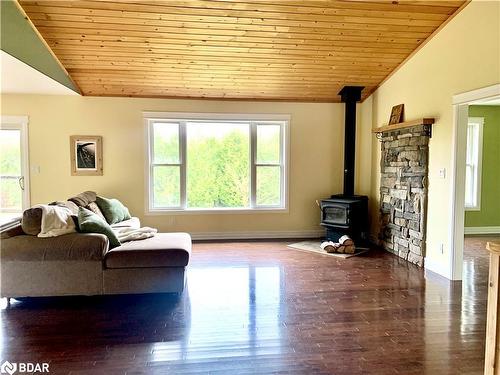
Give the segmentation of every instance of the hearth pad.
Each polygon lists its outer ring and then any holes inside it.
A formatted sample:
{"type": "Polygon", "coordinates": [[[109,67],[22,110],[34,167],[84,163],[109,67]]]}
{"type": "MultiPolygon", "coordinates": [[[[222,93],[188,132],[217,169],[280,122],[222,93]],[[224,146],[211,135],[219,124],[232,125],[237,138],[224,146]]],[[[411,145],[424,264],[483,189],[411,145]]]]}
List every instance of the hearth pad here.
{"type": "Polygon", "coordinates": [[[355,256],[368,252],[370,250],[367,248],[363,248],[357,247],[355,254],[332,253],[328,253],[320,247],[321,241],[315,241],[304,241],[287,245],[287,247],[298,250],[312,252],[310,253],[315,253],[323,255],[346,259],[355,256]]]}

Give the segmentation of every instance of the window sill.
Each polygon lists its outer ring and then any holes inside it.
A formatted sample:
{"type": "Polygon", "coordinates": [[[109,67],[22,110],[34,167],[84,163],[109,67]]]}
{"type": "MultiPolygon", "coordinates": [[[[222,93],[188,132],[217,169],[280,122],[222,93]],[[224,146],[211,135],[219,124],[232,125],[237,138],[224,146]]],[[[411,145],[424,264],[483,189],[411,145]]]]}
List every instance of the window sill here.
{"type": "Polygon", "coordinates": [[[481,208],[479,207],[465,207],[465,211],[467,212],[468,211],[481,211],[481,208]]]}
{"type": "Polygon", "coordinates": [[[245,209],[243,208],[233,209],[161,209],[147,210],[145,213],[146,216],[186,215],[201,215],[210,214],[214,215],[227,214],[234,214],[232,215],[241,214],[266,214],[285,213],[289,212],[288,208],[252,208],[245,209]]]}

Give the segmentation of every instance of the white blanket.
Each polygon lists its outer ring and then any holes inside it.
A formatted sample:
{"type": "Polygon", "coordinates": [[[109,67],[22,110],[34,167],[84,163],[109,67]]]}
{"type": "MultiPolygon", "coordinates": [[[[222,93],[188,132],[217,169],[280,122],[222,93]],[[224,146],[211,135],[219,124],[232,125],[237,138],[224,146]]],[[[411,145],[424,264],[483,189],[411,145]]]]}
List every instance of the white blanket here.
{"type": "Polygon", "coordinates": [[[140,240],[152,237],[157,233],[157,229],[148,227],[137,228],[124,227],[122,228],[113,228],[113,230],[116,235],[121,243],[129,241],[140,240]]]}
{"type": "Polygon", "coordinates": [[[76,232],[75,224],[71,216],[72,212],[66,207],[47,205],[37,205],[42,209],[41,230],[37,237],[54,237],[70,233],[76,232]]]}

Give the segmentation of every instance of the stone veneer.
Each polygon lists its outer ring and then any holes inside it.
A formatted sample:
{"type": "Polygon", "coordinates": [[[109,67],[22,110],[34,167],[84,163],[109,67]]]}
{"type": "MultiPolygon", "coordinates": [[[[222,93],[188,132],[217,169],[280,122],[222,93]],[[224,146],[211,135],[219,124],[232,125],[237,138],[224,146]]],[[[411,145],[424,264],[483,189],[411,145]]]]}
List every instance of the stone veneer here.
{"type": "Polygon", "coordinates": [[[425,255],[428,163],[428,152],[429,136],[424,126],[422,125],[382,133],[381,141],[382,145],[380,195],[380,213],[381,227],[379,238],[383,247],[387,250],[412,263],[422,266],[425,255]]]}

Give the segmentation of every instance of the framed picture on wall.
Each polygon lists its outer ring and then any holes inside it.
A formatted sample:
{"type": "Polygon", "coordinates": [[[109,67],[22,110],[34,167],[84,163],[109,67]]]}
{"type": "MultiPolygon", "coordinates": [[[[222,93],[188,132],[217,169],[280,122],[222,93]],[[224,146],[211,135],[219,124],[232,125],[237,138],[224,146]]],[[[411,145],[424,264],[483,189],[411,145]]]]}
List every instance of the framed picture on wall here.
{"type": "Polygon", "coordinates": [[[389,124],[396,124],[404,121],[404,104],[400,104],[393,107],[392,108],[389,124]]]}
{"type": "Polygon", "coordinates": [[[102,140],[102,136],[70,136],[70,143],[71,167],[71,175],[76,176],[103,176],[102,140]]]}

